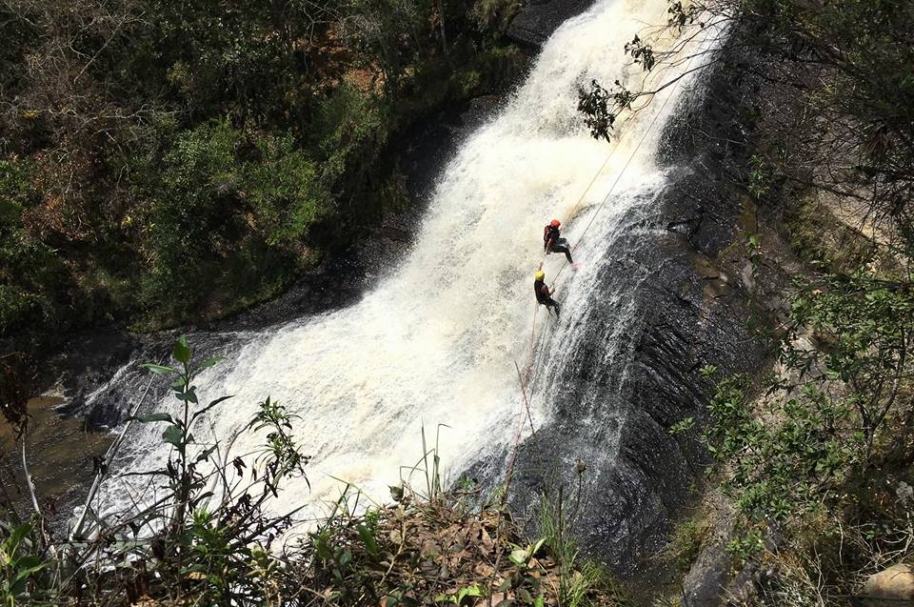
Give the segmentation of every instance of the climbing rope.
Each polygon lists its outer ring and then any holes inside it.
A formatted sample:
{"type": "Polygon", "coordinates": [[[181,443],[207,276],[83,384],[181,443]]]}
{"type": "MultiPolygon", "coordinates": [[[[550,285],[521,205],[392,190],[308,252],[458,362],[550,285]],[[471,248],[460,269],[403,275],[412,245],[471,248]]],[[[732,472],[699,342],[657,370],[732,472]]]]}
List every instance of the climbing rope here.
{"type": "MultiPolygon", "coordinates": [[[[654,116],[644,133],[614,180],[608,192],[596,209],[575,243],[571,248],[572,252],[581,243],[594,222],[614,193],[622,178],[659,120],[664,113],[669,102],[675,95],[684,78],[679,78],[663,102],[659,110],[654,116]]],[[[526,384],[521,378],[521,386],[525,402],[527,402],[526,387],[535,382],[537,369],[535,356],[537,338],[536,333],[536,313],[539,307],[537,303],[534,314],[531,340],[530,359],[526,368],[526,384]]],[[[619,146],[617,142],[572,208],[570,215],[574,216],[588,193],[612,158],[619,146]]],[[[551,282],[555,285],[568,264],[567,258],[551,282]]],[[[683,73],[688,74],[690,66],[695,56],[694,54],[687,63],[683,73]]]]}

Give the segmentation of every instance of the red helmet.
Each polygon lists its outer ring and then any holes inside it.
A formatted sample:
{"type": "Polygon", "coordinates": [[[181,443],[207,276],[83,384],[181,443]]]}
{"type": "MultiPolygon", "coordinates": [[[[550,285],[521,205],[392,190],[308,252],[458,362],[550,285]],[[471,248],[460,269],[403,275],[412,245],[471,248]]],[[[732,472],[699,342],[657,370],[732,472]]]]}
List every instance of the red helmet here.
{"type": "Polygon", "coordinates": [[[561,222],[557,219],[552,219],[550,223],[551,226],[556,228],[560,226],[561,224],[561,222]]]}

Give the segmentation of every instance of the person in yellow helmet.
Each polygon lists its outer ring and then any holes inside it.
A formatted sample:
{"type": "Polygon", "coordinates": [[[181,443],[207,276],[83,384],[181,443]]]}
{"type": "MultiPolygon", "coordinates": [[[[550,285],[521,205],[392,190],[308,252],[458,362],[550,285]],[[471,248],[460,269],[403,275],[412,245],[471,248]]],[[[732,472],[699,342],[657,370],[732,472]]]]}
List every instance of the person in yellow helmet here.
{"type": "Polygon", "coordinates": [[[537,301],[541,305],[545,305],[548,310],[555,312],[556,318],[559,318],[560,306],[552,297],[553,291],[545,283],[545,274],[540,266],[535,275],[534,289],[537,301]]]}

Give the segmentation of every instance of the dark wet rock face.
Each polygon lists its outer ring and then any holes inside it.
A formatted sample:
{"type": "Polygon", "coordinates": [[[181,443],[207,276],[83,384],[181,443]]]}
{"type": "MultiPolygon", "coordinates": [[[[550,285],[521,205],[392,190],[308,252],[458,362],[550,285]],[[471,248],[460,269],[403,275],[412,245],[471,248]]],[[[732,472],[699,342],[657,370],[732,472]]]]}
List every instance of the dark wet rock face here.
{"type": "Polygon", "coordinates": [[[555,405],[555,421],[522,445],[512,504],[531,518],[542,493],[556,494],[559,483],[570,500],[581,504],[573,524],[580,546],[624,574],[634,573],[639,561],[662,547],[671,521],[690,498],[690,488],[706,459],[694,440],[671,435],[670,427],[688,417],[701,418],[712,386],[700,374],[701,367],[712,363],[727,371],[752,369],[763,357],[743,328],[747,310],[736,294],[731,300],[708,301],[703,280],[693,267],[693,257],[699,253],[685,235],[666,231],[666,225],[684,211],[682,192],[695,192],[701,178],[686,172],[655,202],[664,209],[646,224],[638,219],[627,226],[631,233],[612,247],[625,260],[606,267],[592,303],[592,319],[581,327],[588,332],[587,344],[562,373],[563,391],[555,405]],[[618,364],[606,365],[594,351],[613,342],[616,325],[623,312],[619,304],[605,303],[598,297],[626,289],[633,291],[623,302],[637,310],[621,342],[616,338],[618,364]],[[577,490],[576,460],[586,465],[580,498],[573,493],[577,490]],[[645,232],[658,234],[646,239],[645,232]]]}
{"type": "Polygon", "coordinates": [[[583,12],[593,4],[593,0],[527,0],[516,17],[512,21],[507,32],[509,37],[520,43],[536,47],[541,46],[564,21],[583,12]]]}
{"type": "Polygon", "coordinates": [[[672,522],[692,498],[691,489],[707,459],[694,432],[674,436],[669,428],[691,416],[701,425],[713,386],[699,371],[711,363],[724,373],[753,371],[761,366],[765,350],[747,331],[748,298],[742,286],[734,283],[721,292],[709,288],[703,268],[714,267],[716,256],[734,241],[742,197],[726,177],[739,162],[743,148],[726,142],[743,139],[735,95],[745,94],[745,88],[733,91],[727,70],[704,74],[705,89],[690,103],[684,103],[665,133],[660,159],[670,172],[668,182],[652,202],[630,210],[622,222],[621,235],[610,245],[598,288],[592,290],[589,318],[578,326],[589,334],[560,372],[561,394],[556,398],[553,420],[521,446],[510,503],[535,534],[535,513],[543,493],[555,497],[561,485],[573,533],[584,551],[610,565],[619,575],[637,575],[640,562],[662,549],[672,522]],[[580,479],[578,460],[587,467],[580,479]],[[626,323],[620,337],[619,322],[626,323]],[[608,360],[605,350],[615,352],[608,360]]]}

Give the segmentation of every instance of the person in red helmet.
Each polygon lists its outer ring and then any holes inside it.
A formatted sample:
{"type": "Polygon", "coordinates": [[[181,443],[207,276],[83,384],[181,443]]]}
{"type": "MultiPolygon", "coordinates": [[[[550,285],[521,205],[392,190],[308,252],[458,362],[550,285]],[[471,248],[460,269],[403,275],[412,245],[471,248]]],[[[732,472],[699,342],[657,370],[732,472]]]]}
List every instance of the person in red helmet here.
{"type": "Polygon", "coordinates": [[[558,219],[554,219],[544,227],[544,249],[547,254],[552,253],[564,253],[569,264],[574,263],[572,258],[569,245],[565,239],[561,237],[560,232],[561,223],[558,219]]]}

